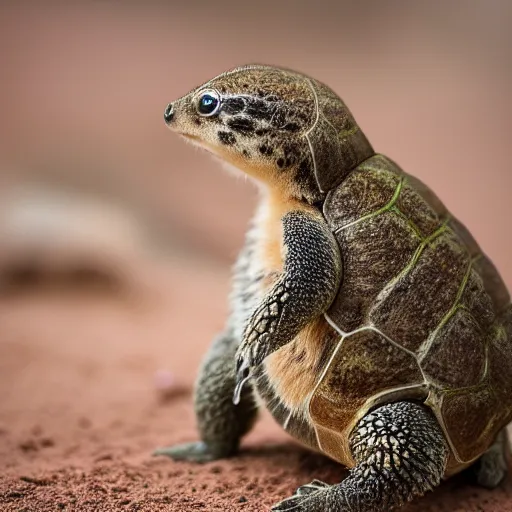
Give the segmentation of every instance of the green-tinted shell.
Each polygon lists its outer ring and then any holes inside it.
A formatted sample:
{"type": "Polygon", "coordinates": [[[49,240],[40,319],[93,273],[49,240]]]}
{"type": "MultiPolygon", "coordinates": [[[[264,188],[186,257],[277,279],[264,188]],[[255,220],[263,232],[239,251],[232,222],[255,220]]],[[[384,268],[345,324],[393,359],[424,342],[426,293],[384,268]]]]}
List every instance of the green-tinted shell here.
{"type": "Polygon", "coordinates": [[[348,437],[356,422],[374,406],[399,399],[421,399],[431,407],[444,430],[452,451],[451,468],[461,467],[481,455],[489,446],[497,433],[512,417],[512,311],[509,294],[495,269],[463,226],[450,216],[440,201],[426,186],[403,172],[392,162],[381,155],[376,155],[361,164],[336,188],[329,193],[324,204],[324,214],[339,243],[343,260],[344,278],[338,294],[326,317],[341,336],[310,401],[309,407],[321,449],[334,458],[349,465],[353,462],[348,449],[348,437]]]}

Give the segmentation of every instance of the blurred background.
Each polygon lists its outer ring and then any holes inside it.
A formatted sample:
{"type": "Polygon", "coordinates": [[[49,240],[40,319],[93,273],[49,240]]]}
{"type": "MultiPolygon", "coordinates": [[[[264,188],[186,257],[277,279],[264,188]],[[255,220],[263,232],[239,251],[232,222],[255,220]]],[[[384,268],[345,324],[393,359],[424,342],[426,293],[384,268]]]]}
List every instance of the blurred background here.
{"type": "MultiPolygon", "coordinates": [[[[73,203],[95,201],[126,212],[157,245],[181,246],[227,264],[234,259],[255,200],[252,188],[225,175],[208,155],[195,151],[166,130],[161,116],[166,104],[216,74],[240,64],[257,62],[293,67],[328,83],[344,98],[375,147],[430,184],[471,229],[511,283],[512,268],[509,264],[512,242],[509,225],[512,173],[509,152],[512,134],[512,4],[506,0],[437,2],[377,1],[353,2],[297,1],[292,3],[261,0],[257,4],[240,1],[190,2],[86,0],[66,2],[3,0],[0,5],[1,82],[0,107],[0,191],[13,200],[3,217],[22,215],[18,210],[30,208],[30,199],[14,200],[11,195],[29,187],[45,212],[67,192],[73,192],[73,203]]],[[[140,249],[148,251],[151,245],[145,241],[140,249]]]]}
{"type": "Polygon", "coordinates": [[[67,2],[4,0],[0,3],[0,421],[6,431],[28,432],[38,413],[52,427],[51,415],[78,415],[72,398],[78,392],[100,424],[101,410],[113,420],[112,403],[144,403],[154,375],[166,367],[175,380],[190,384],[203,349],[223,323],[229,274],[257,196],[251,184],[224,173],[213,159],[175,137],[164,127],[163,112],[167,103],[226,69],[245,63],[266,63],[295,68],[325,82],[343,97],[378,152],[383,152],[431,186],[472,232],[511,286],[512,145],[512,3],[507,0],[432,2],[386,1],[190,1],[186,2],[89,0],[67,2]]]}

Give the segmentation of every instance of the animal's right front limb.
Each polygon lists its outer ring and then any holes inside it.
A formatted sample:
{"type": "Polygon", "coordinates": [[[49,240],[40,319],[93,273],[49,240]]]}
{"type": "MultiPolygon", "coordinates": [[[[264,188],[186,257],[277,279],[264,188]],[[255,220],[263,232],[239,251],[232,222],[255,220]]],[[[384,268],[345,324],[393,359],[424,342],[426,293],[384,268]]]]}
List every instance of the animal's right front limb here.
{"type": "Polygon", "coordinates": [[[205,462],[231,456],[237,452],[241,437],[250,430],[256,418],[257,410],[250,385],[242,391],[240,403],[236,407],[233,403],[233,397],[235,386],[235,354],[238,344],[230,332],[226,332],[215,339],[209,351],[205,356],[196,385],[195,396],[195,409],[201,441],[157,449],[155,455],[166,455],[176,460],[190,460],[198,462],[205,462]]]}

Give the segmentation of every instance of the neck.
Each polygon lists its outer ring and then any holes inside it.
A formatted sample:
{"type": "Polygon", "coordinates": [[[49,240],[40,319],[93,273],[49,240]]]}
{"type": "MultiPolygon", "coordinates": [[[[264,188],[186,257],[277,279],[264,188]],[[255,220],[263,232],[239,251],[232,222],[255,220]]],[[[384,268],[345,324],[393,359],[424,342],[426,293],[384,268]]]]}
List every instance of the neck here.
{"type": "Polygon", "coordinates": [[[258,184],[258,188],[260,193],[260,209],[262,210],[274,212],[274,217],[281,218],[287,211],[298,210],[310,211],[317,208],[304,200],[283,192],[281,189],[271,188],[262,184],[258,184]]]}

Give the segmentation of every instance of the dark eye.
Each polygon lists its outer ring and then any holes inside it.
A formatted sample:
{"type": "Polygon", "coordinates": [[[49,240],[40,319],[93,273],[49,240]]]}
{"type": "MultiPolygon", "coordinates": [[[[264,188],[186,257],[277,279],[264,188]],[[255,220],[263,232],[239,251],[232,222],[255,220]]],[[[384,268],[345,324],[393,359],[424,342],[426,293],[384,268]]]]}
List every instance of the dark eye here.
{"type": "Polygon", "coordinates": [[[210,116],[216,113],[220,105],[220,99],[219,94],[215,91],[208,91],[203,93],[199,96],[197,105],[197,109],[200,114],[204,116],[210,116]]]}

